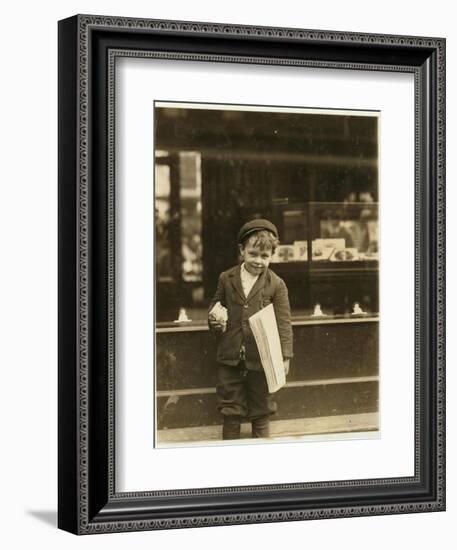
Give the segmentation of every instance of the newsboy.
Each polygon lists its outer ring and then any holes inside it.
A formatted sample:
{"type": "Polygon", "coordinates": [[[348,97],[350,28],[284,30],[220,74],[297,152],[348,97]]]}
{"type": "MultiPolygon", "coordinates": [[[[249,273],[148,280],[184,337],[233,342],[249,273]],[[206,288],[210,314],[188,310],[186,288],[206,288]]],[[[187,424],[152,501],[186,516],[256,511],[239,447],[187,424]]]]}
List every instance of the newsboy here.
{"type": "Polygon", "coordinates": [[[218,409],[222,415],[223,423],[222,437],[226,440],[239,438],[241,422],[246,418],[252,423],[252,438],[264,438],[269,437],[270,416],[277,411],[277,406],[268,390],[266,379],[255,340],[249,324],[249,317],[268,305],[273,304],[281,344],[285,373],[288,374],[290,360],[293,354],[291,318],[287,287],[282,279],[268,268],[279,241],[278,231],[273,223],[265,219],[254,219],[243,225],[238,234],[238,243],[240,255],[240,264],[220,274],[216,292],[209,306],[209,328],[220,333],[217,353],[218,375],[217,393],[218,397],[218,409]],[[227,321],[212,317],[211,310],[218,301],[227,311],[227,321]]]}

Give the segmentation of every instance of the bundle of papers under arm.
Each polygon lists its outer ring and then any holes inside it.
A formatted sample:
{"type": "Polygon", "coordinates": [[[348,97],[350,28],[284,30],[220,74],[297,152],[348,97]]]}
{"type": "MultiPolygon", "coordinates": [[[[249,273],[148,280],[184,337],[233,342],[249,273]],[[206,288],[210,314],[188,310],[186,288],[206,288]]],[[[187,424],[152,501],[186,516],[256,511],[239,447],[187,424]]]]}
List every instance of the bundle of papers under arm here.
{"type": "Polygon", "coordinates": [[[262,365],[266,376],[269,392],[273,393],[285,385],[286,381],[281,345],[273,304],[267,306],[250,317],[249,321],[258,349],[262,365]]]}

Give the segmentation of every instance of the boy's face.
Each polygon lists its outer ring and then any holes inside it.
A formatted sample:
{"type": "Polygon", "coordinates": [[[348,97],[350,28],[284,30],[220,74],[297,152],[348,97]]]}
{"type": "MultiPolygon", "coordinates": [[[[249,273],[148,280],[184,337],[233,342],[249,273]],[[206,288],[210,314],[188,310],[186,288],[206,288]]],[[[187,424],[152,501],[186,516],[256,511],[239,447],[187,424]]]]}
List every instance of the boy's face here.
{"type": "Polygon", "coordinates": [[[240,254],[244,262],[247,271],[253,275],[260,275],[269,265],[271,261],[273,253],[271,249],[267,248],[261,248],[252,244],[249,239],[244,245],[240,245],[240,254]]]}

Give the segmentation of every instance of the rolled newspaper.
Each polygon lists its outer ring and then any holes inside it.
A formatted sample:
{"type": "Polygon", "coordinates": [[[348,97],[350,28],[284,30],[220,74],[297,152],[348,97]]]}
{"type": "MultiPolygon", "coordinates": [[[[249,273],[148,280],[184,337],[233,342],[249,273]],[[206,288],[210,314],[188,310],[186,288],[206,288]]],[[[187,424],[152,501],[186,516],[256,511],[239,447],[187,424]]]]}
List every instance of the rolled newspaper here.
{"type": "Polygon", "coordinates": [[[209,316],[210,318],[223,324],[223,330],[222,328],[223,333],[226,329],[226,326],[228,318],[228,316],[227,309],[218,301],[209,312],[209,316]]]}

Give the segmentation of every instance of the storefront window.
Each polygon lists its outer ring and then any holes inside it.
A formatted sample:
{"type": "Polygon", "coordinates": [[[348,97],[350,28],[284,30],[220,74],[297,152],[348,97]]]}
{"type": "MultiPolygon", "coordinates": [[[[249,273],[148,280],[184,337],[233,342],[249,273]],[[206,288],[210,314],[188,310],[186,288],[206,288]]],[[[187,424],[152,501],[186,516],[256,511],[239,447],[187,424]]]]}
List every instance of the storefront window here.
{"type": "Polygon", "coordinates": [[[199,153],[189,152],[182,152],[179,157],[180,175],[181,228],[181,233],[182,273],[183,281],[192,282],[202,282],[202,240],[201,235],[202,223],[201,214],[202,210],[201,195],[201,159],[199,153]]]}
{"type": "Polygon", "coordinates": [[[270,267],[284,279],[288,287],[294,319],[315,314],[317,304],[326,315],[353,315],[356,303],[360,314],[375,314],[379,311],[378,288],[379,252],[378,229],[378,114],[227,106],[161,103],[156,106],[155,234],[156,252],[156,318],[158,323],[174,323],[180,317],[188,323],[205,323],[208,303],[215,291],[219,274],[239,262],[236,235],[242,224],[253,218],[267,218],[277,225],[281,242],[270,267]]]}
{"type": "Polygon", "coordinates": [[[155,216],[156,260],[156,274],[158,281],[162,282],[167,281],[173,281],[172,267],[171,263],[172,249],[172,244],[169,238],[170,212],[170,166],[163,164],[156,164],[155,171],[155,216]]]}

